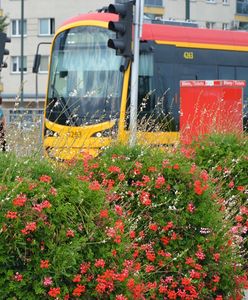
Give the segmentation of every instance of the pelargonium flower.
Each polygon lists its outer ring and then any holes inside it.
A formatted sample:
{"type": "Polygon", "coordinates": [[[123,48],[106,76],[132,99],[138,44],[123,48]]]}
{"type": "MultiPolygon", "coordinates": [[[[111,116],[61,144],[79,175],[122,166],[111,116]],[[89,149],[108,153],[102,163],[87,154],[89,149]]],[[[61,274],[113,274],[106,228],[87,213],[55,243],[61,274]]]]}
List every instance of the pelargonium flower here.
{"type": "Polygon", "coordinates": [[[27,200],[27,196],[25,194],[21,194],[17,196],[13,201],[13,205],[16,206],[20,207],[24,206],[27,200]]]}
{"type": "Polygon", "coordinates": [[[18,217],[18,213],[13,211],[8,211],[5,216],[6,218],[11,219],[16,219],[18,217]]]}
{"type": "Polygon", "coordinates": [[[41,177],[40,175],[39,181],[42,182],[47,183],[51,183],[52,179],[50,176],[46,175],[42,175],[41,177]]]}
{"type": "Polygon", "coordinates": [[[45,286],[49,286],[53,284],[53,281],[51,277],[45,277],[43,280],[43,285],[45,286]]]}
{"type": "Polygon", "coordinates": [[[50,291],[49,289],[48,295],[54,298],[56,298],[60,293],[60,288],[58,287],[53,287],[55,288],[50,288],[50,291]]]}
{"type": "Polygon", "coordinates": [[[47,269],[45,268],[49,268],[49,260],[41,260],[40,263],[40,268],[47,269]]]}
{"type": "Polygon", "coordinates": [[[95,267],[100,268],[104,268],[105,265],[105,261],[102,259],[96,259],[95,264],[94,263],[95,267]]]}

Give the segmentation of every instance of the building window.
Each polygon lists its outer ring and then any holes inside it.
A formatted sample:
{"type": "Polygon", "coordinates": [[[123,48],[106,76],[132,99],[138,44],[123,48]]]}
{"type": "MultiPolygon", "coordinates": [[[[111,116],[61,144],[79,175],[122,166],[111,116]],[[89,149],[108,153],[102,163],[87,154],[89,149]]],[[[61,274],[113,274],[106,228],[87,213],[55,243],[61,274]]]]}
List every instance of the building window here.
{"type": "Polygon", "coordinates": [[[229,23],[222,23],[222,29],[224,30],[228,30],[229,28],[229,23]]]}
{"type": "Polygon", "coordinates": [[[207,3],[216,3],[216,0],[206,0],[207,3]]]}
{"type": "MultiPolygon", "coordinates": [[[[145,6],[154,6],[163,7],[163,0],[145,0],[144,3],[145,6]]],[[[115,3],[125,3],[131,1],[129,0],[115,0],[115,3]]]]}
{"type": "MultiPolygon", "coordinates": [[[[11,72],[14,73],[20,73],[21,71],[21,56],[12,56],[11,59],[11,72]]],[[[25,55],[23,58],[23,71],[26,72],[27,72],[27,58],[25,55]]]]}
{"type": "Polygon", "coordinates": [[[229,0],[222,0],[223,5],[228,5],[229,4],[229,0]]]}
{"type": "Polygon", "coordinates": [[[51,18],[47,18],[43,19],[40,19],[39,22],[39,35],[53,35],[55,32],[55,19],[51,18]]]}
{"type": "Polygon", "coordinates": [[[49,56],[48,56],[42,55],[44,56],[41,56],[40,64],[39,73],[47,73],[48,71],[49,56]]]}
{"type": "MultiPolygon", "coordinates": [[[[21,21],[20,19],[16,19],[11,21],[11,35],[14,36],[21,36],[21,21]]],[[[24,20],[23,25],[23,30],[25,36],[27,33],[27,22],[28,21],[24,20]]]]}
{"type": "Polygon", "coordinates": [[[161,0],[145,0],[144,3],[145,6],[154,6],[163,7],[163,1],[161,0]]]}
{"type": "Polygon", "coordinates": [[[206,22],[206,28],[211,29],[213,29],[215,25],[215,22],[206,22]]]}
{"type": "Polygon", "coordinates": [[[237,7],[236,9],[238,14],[248,14],[248,1],[246,0],[237,0],[237,7]]]}

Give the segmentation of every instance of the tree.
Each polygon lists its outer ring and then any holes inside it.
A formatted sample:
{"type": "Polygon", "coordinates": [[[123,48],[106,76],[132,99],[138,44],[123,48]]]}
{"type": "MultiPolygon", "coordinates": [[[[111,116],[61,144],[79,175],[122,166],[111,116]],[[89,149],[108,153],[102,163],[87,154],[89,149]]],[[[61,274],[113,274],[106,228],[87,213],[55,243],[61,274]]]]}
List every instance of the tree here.
{"type": "Polygon", "coordinates": [[[9,24],[7,21],[7,16],[0,16],[0,32],[4,32],[6,28],[9,24]]]}

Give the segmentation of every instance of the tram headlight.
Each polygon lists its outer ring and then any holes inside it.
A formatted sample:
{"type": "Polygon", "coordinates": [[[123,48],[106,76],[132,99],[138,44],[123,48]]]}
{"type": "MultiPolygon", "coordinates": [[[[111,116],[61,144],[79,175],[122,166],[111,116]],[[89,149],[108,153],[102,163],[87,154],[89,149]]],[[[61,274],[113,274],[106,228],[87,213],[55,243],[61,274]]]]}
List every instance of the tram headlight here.
{"type": "Polygon", "coordinates": [[[50,129],[46,128],[45,128],[44,132],[44,136],[47,137],[57,137],[58,135],[58,133],[50,129]]]}

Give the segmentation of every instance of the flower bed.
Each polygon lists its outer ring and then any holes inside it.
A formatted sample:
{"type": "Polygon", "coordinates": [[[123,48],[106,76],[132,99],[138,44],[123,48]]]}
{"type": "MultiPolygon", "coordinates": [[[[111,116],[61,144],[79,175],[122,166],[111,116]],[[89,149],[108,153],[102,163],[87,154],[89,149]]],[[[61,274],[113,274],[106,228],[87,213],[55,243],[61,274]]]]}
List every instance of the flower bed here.
{"type": "MultiPolygon", "coordinates": [[[[178,154],[166,154],[153,150],[136,148],[132,149],[118,147],[109,150],[101,157],[95,159],[85,156],[81,163],[72,162],[67,168],[59,169],[42,162],[34,164],[31,160],[12,164],[12,171],[2,171],[0,220],[1,224],[0,247],[0,299],[114,299],[118,300],[135,299],[226,299],[235,296],[241,281],[245,281],[244,263],[240,254],[240,226],[247,229],[247,209],[244,204],[235,220],[239,223],[237,231],[232,231],[233,223],[225,218],[218,186],[208,172],[178,154]]],[[[0,170],[6,169],[0,166],[0,170]]]]}

